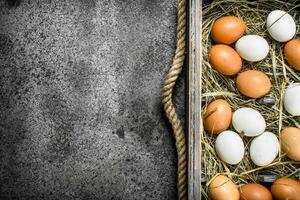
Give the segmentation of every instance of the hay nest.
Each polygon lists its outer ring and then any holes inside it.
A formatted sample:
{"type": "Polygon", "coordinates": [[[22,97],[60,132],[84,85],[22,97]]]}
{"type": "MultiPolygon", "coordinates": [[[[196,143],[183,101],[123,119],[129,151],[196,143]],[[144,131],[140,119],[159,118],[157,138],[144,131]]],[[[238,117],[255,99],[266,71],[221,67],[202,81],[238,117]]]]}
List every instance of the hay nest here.
{"type": "MultiPolygon", "coordinates": [[[[292,69],[286,62],[284,58],[283,51],[284,43],[278,43],[269,36],[266,27],[266,20],[267,16],[271,11],[279,9],[286,11],[296,20],[297,28],[297,37],[299,37],[300,23],[300,8],[299,1],[263,0],[257,1],[235,0],[223,0],[219,1],[213,1],[203,6],[203,38],[202,45],[203,49],[202,82],[202,94],[210,102],[215,99],[222,98],[226,99],[231,105],[233,110],[243,107],[250,107],[259,111],[265,117],[267,124],[266,131],[271,131],[279,136],[282,127],[291,126],[300,127],[300,118],[290,116],[284,109],[282,100],[285,89],[288,85],[294,82],[300,82],[300,73],[292,69]],[[243,72],[247,69],[256,69],[262,71],[268,75],[272,83],[272,88],[269,95],[274,97],[276,100],[275,106],[271,107],[260,105],[253,99],[249,99],[238,92],[235,85],[235,77],[228,77],[224,76],[212,69],[209,63],[208,52],[213,43],[210,37],[210,32],[213,22],[218,18],[227,15],[233,15],[238,16],[246,22],[247,27],[246,34],[256,34],[265,38],[268,42],[270,46],[270,52],[266,59],[259,62],[251,63],[243,60],[243,72]]],[[[300,173],[300,162],[296,162],[289,159],[281,153],[277,159],[270,165],[263,167],[257,167],[251,160],[249,154],[249,148],[252,138],[243,137],[245,145],[245,157],[238,165],[234,166],[228,165],[220,160],[216,154],[214,147],[216,136],[203,132],[201,141],[202,145],[202,173],[206,175],[206,180],[210,180],[215,176],[219,174],[224,174],[228,176],[238,185],[251,182],[257,182],[257,174],[263,170],[270,170],[280,177],[293,177],[300,173]]],[[[202,186],[201,192],[204,197],[208,198],[207,184],[202,186]]],[[[230,130],[235,130],[231,126],[230,130]]]]}

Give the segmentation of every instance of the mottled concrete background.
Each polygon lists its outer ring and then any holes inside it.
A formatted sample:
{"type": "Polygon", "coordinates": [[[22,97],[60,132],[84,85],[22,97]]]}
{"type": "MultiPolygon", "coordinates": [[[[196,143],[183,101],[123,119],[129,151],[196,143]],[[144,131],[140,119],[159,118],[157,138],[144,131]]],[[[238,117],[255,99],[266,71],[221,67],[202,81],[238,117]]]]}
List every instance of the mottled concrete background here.
{"type": "MultiPolygon", "coordinates": [[[[46,199],[77,200],[99,199],[104,200],[113,199],[117,200],[146,199],[176,199],[176,153],[171,131],[162,112],[161,99],[161,89],[163,81],[171,62],[175,46],[176,14],[176,0],[56,0],[50,1],[24,0],[16,7],[10,7],[5,0],[0,0],[0,199],[46,199]]],[[[177,92],[176,102],[180,105],[179,112],[184,113],[184,82],[181,78],[177,92]]]]}

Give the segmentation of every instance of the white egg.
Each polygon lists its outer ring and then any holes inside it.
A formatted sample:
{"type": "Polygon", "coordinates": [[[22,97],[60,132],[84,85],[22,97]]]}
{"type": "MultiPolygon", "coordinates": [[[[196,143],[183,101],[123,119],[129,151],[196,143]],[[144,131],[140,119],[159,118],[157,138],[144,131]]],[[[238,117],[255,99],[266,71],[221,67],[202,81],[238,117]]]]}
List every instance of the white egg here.
{"type": "Polygon", "coordinates": [[[300,83],[296,83],[288,87],[285,92],[284,99],[284,106],[287,112],[295,116],[300,116],[300,83]]]}
{"type": "Polygon", "coordinates": [[[244,145],[243,141],[239,135],[233,131],[224,131],[218,135],[215,144],[215,148],[218,155],[220,159],[229,164],[230,164],[234,165],[239,163],[243,158],[245,149],[244,150],[244,145]]]}
{"type": "Polygon", "coordinates": [[[293,38],[296,32],[296,25],[294,20],[292,17],[292,16],[285,12],[280,10],[274,10],[268,15],[267,20],[267,28],[270,35],[277,41],[281,42],[285,42],[293,38]]]}
{"type": "Polygon", "coordinates": [[[257,136],[261,134],[265,131],[266,125],[265,119],[264,118],[258,111],[251,108],[243,107],[245,108],[240,108],[233,113],[232,120],[233,127],[234,127],[236,131],[246,136],[251,137],[257,136]]]}
{"type": "Polygon", "coordinates": [[[265,166],[273,162],[274,160],[277,156],[279,152],[279,142],[275,134],[274,134],[270,132],[264,132],[264,133],[257,137],[252,140],[250,147],[250,156],[252,161],[258,166],[265,166]]]}
{"type": "Polygon", "coordinates": [[[269,45],[265,39],[257,35],[248,35],[241,37],[236,43],[235,48],[239,55],[245,60],[254,62],[262,60],[268,55],[269,49],[269,45]]]}

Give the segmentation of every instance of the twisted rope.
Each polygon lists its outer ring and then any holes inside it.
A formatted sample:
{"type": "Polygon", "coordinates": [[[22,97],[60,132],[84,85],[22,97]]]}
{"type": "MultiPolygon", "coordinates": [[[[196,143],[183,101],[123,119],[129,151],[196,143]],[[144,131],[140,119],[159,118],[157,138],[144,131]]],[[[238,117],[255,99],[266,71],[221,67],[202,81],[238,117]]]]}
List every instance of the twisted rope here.
{"type": "Polygon", "coordinates": [[[187,188],[186,189],[187,179],[187,164],[186,145],[185,136],[183,128],[172,101],[172,95],[176,80],[181,72],[185,57],[186,43],[186,0],[177,0],[177,24],[176,47],[175,56],[174,56],[172,65],[169,71],[163,87],[163,104],[166,115],[170,122],[172,126],[176,143],[177,152],[178,160],[178,175],[177,179],[178,197],[179,200],[185,200],[187,188]]]}

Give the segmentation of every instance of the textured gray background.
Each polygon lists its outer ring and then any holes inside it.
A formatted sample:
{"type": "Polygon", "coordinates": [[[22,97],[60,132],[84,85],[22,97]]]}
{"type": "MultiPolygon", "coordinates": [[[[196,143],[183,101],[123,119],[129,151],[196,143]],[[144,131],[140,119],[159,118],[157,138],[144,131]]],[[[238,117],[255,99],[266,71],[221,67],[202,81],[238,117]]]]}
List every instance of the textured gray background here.
{"type": "MultiPolygon", "coordinates": [[[[161,89],[163,81],[171,62],[175,46],[176,14],[176,0],[76,0],[72,1],[62,0],[44,1],[24,0],[16,7],[9,7],[4,0],[0,0],[0,199],[114,199],[176,199],[176,153],[171,131],[162,112],[161,99],[161,89]]],[[[184,114],[184,80],[180,79],[176,99],[180,112],[184,114]]]]}

